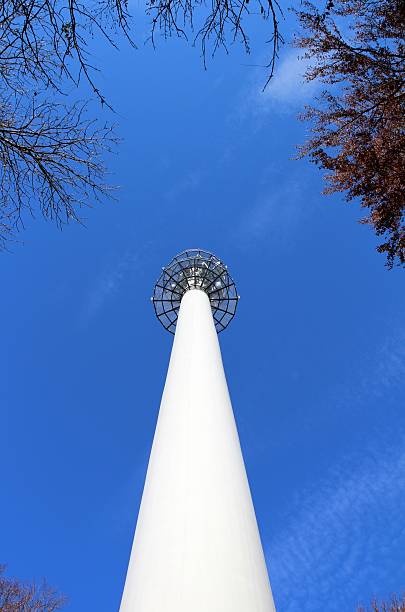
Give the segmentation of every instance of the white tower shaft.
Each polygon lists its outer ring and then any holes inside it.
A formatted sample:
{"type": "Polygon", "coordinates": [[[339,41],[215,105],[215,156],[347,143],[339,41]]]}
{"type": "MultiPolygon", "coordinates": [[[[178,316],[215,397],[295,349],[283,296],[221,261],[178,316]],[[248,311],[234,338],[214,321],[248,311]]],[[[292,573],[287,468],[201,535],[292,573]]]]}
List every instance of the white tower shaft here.
{"type": "Polygon", "coordinates": [[[182,300],[170,362],[146,478],[120,612],[271,612],[275,610],[251,497],[221,358],[219,344],[208,297],[203,291],[197,289],[186,292],[182,300]]]}

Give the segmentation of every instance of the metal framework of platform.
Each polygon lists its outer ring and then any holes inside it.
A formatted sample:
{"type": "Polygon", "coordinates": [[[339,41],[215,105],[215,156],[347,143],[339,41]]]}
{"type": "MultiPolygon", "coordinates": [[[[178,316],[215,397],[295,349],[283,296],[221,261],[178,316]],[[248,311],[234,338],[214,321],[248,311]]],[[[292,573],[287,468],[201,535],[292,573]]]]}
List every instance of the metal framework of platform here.
{"type": "Polygon", "coordinates": [[[223,331],[229,324],[235,314],[239,298],[235,284],[229,273],[225,264],[210,252],[200,249],[190,249],[176,255],[168,265],[162,268],[162,272],[155,286],[152,300],[156,315],[163,326],[170,332],[174,334],[181,300],[186,291],[197,289],[202,290],[208,295],[217,332],[223,331]]]}

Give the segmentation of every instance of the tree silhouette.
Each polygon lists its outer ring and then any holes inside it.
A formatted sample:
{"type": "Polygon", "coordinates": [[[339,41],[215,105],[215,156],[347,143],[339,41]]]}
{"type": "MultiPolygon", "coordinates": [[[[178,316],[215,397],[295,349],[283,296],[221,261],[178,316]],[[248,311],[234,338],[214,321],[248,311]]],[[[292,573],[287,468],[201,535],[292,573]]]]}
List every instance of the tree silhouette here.
{"type": "MultiPolygon", "coordinates": [[[[8,240],[23,226],[27,213],[33,215],[38,210],[61,226],[72,220],[80,221],[80,209],[110,194],[110,188],[104,183],[105,171],[103,156],[115,142],[111,126],[94,122],[87,104],[76,100],[67,86],[78,86],[81,80],[86,80],[93,94],[104,106],[109,104],[97,85],[89,45],[94,36],[101,36],[114,47],[118,47],[119,33],[135,46],[130,30],[130,19],[127,0],[92,0],[84,2],[77,0],[4,0],[0,5],[0,249],[7,248],[8,240]]],[[[249,40],[244,21],[251,15],[270,20],[269,39],[271,43],[268,78],[272,76],[281,38],[278,25],[278,0],[216,0],[209,4],[195,0],[146,0],[145,10],[150,20],[150,38],[154,45],[158,31],[163,37],[176,36],[200,43],[203,57],[239,39],[249,52],[249,40]]]]}
{"type": "MultiPolygon", "coordinates": [[[[373,601],[369,610],[369,612],[401,612],[405,612],[405,594],[400,601],[395,595],[391,599],[390,603],[382,602],[381,603],[376,600],[373,601]]],[[[359,607],[357,612],[368,612],[365,608],[359,607]]]]}
{"type": "Polygon", "coordinates": [[[95,95],[102,103],[106,102],[94,83],[87,45],[88,40],[96,29],[114,45],[112,34],[107,28],[120,29],[128,36],[126,3],[119,0],[102,0],[92,7],[73,0],[5,0],[0,6],[0,249],[6,248],[7,239],[24,225],[24,212],[34,214],[37,209],[60,225],[79,218],[78,209],[108,194],[109,190],[103,181],[105,171],[102,156],[115,140],[110,126],[97,124],[88,114],[88,106],[66,91],[69,83],[77,86],[84,76],[95,95]]]}
{"type": "Polygon", "coordinates": [[[347,201],[358,200],[368,213],[362,221],[373,226],[377,235],[384,239],[376,250],[386,254],[388,267],[405,264],[405,137],[404,124],[405,102],[405,48],[404,44],[405,22],[405,4],[399,0],[329,0],[325,11],[306,0],[297,12],[302,30],[296,42],[297,46],[305,50],[305,57],[310,59],[310,67],[306,75],[307,80],[319,79],[325,86],[325,90],[317,100],[317,106],[307,107],[302,118],[311,122],[312,136],[300,150],[301,156],[309,156],[310,160],[327,172],[325,193],[345,192],[347,201]]]}
{"type": "Polygon", "coordinates": [[[7,578],[3,576],[4,566],[0,566],[0,612],[54,612],[63,608],[66,599],[44,583],[40,586],[33,584],[24,584],[14,579],[7,578]]]}

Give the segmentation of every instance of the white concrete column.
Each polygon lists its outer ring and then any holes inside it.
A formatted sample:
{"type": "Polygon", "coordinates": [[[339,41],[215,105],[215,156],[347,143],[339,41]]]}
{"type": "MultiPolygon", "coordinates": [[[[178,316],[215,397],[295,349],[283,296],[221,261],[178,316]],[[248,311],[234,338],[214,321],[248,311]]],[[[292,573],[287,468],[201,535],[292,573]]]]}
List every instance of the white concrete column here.
{"type": "Polygon", "coordinates": [[[223,367],[219,345],[208,297],[203,291],[197,289],[186,292],[182,300],[169,367],[149,463],[120,612],[271,612],[275,610],[254,511],[223,367]]]}

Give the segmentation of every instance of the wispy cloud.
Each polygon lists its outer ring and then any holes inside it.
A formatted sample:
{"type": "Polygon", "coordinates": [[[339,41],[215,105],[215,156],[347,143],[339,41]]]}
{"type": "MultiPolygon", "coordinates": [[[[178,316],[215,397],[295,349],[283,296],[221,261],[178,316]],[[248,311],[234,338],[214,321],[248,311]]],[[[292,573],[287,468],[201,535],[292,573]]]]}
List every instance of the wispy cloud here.
{"type": "MultiPolygon", "coordinates": [[[[394,433],[390,427],[382,422],[377,435],[371,435],[365,444],[363,437],[359,437],[359,449],[342,457],[325,476],[297,494],[282,531],[268,547],[268,558],[273,587],[284,612],[340,612],[344,610],[355,610],[359,603],[368,604],[373,596],[388,598],[396,588],[402,588],[405,565],[395,567],[392,559],[402,559],[405,545],[405,432],[399,423],[394,433]]],[[[359,372],[354,377],[355,382],[346,382],[343,388],[334,391],[328,402],[334,404],[336,413],[350,424],[349,413],[363,409],[367,415],[373,403],[383,401],[388,393],[401,389],[405,376],[405,331],[403,326],[393,326],[393,332],[368,359],[365,355],[359,372]]]]}
{"type": "Polygon", "coordinates": [[[275,172],[273,181],[263,189],[263,194],[236,220],[234,228],[234,237],[241,246],[249,247],[252,243],[263,240],[270,241],[278,248],[283,244],[291,244],[291,236],[299,230],[304,222],[317,210],[317,204],[314,198],[309,197],[305,185],[305,177],[299,173],[291,174],[288,181],[284,180],[280,183],[279,176],[275,172]]]}
{"type": "Polygon", "coordinates": [[[99,312],[108,300],[112,298],[118,291],[127,275],[138,267],[139,263],[139,255],[128,250],[125,254],[102,270],[91,285],[85,298],[82,313],[82,321],[87,322],[99,312]]]}
{"type": "Polygon", "coordinates": [[[320,90],[321,84],[315,80],[308,83],[305,79],[305,74],[309,66],[309,60],[301,56],[299,50],[290,47],[278,62],[275,74],[263,92],[263,73],[258,71],[247,85],[242,94],[241,110],[242,116],[262,116],[268,114],[295,114],[314,98],[320,90]]]}
{"type": "Polygon", "coordinates": [[[379,350],[376,357],[374,370],[375,374],[363,383],[364,391],[373,394],[373,396],[378,398],[383,396],[386,392],[399,384],[404,384],[405,378],[405,330],[403,326],[396,330],[394,326],[395,332],[388,338],[387,338],[379,350]]]}
{"type": "Polygon", "coordinates": [[[272,584],[283,612],[338,612],[355,609],[360,600],[364,600],[364,584],[372,584],[376,591],[368,595],[388,596],[391,586],[399,585],[404,568],[399,567],[393,572],[392,558],[400,558],[405,548],[405,495],[405,440],[399,447],[380,453],[367,449],[357,456],[348,457],[324,480],[300,494],[283,531],[271,545],[269,552],[272,584]]]}
{"type": "MultiPolygon", "coordinates": [[[[402,387],[405,379],[405,329],[402,323],[396,324],[392,322],[392,333],[381,342],[370,355],[364,353],[360,364],[353,363],[351,381],[346,380],[333,390],[331,396],[327,401],[335,406],[335,413],[341,415],[359,411],[368,413],[370,402],[380,401],[402,387]]],[[[329,413],[325,418],[331,418],[329,413]]]]}
{"type": "Polygon", "coordinates": [[[309,65],[309,60],[300,56],[299,50],[290,48],[284,56],[279,64],[275,75],[263,93],[261,100],[264,105],[276,105],[282,111],[285,105],[291,109],[295,109],[311,99],[318,92],[320,85],[317,81],[306,82],[305,75],[309,65]]]}
{"type": "Polygon", "coordinates": [[[165,195],[166,199],[172,202],[178,198],[183,197],[185,194],[195,192],[197,188],[198,188],[202,181],[202,174],[200,170],[194,170],[187,173],[176,183],[176,182],[166,191],[165,195]]]}

